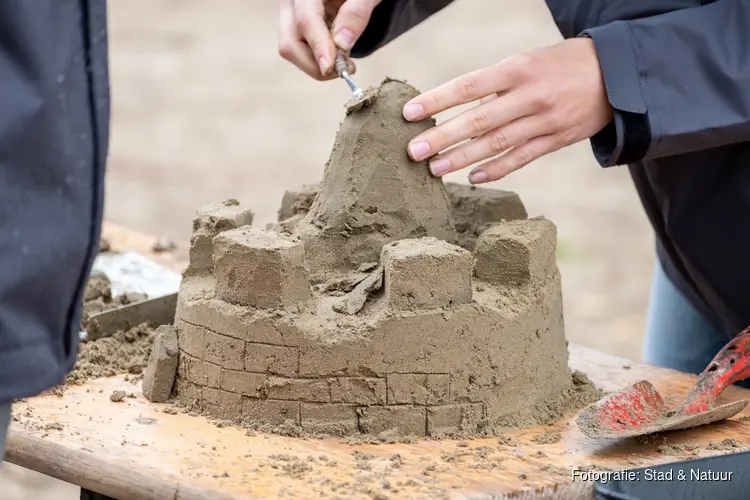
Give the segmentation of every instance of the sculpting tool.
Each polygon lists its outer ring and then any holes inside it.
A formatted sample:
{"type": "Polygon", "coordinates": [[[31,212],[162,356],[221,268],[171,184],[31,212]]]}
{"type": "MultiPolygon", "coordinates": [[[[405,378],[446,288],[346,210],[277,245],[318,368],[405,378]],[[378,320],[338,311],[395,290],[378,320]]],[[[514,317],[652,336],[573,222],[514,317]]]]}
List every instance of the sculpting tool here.
{"type": "Polygon", "coordinates": [[[681,405],[676,410],[670,410],[652,384],[644,380],[622,390],[611,393],[601,400],[591,405],[579,414],[577,424],[584,435],[594,438],[620,438],[638,436],[671,430],[680,430],[721,421],[737,414],[750,404],[750,399],[744,399],[725,404],[716,403],[719,395],[734,383],[750,377],[750,326],[728,343],[715,357],[699,377],[695,385],[681,405]]]}
{"type": "Polygon", "coordinates": [[[349,73],[349,67],[346,55],[341,51],[337,51],[334,67],[339,77],[345,81],[351,90],[355,101],[362,100],[366,97],[362,89],[358,86],[349,73]]]}

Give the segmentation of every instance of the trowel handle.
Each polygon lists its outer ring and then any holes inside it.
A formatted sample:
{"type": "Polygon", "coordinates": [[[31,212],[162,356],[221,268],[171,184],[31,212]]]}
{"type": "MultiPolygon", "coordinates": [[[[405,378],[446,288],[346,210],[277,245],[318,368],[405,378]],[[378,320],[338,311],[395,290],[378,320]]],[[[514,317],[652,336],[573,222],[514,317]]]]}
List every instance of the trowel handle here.
{"type": "Polygon", "coordinates": [[[689,415],[708,410],[713,408],[715,400],[723,391],[734,383],[750,377],[750,327],[748,327],[730,341],[714,358],[702,373],[694,387],[677,413],[689,415]]]}
{"type": "Polygon", "coordinates": [[[347,57],[342,50],[337,50],[335,59],[334,68],[339,77],[343,78],[343,74],[348,74],[350,69],[347,57]]]}

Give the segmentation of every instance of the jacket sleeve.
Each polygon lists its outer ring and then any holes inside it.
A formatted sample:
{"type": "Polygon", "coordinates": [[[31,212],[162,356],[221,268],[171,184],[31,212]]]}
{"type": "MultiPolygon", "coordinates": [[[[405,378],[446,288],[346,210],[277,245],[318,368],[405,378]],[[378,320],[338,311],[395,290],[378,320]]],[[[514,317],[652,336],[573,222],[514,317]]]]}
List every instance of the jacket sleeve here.
{"type": "Polygon", "coordinates": [[[602,71],[608,98],[615,111],[614,121],[591,140],[596,158],[604,167],[693,152],[750,140],[750,17],[750,0],[718,0],[708,4],[643,18],[610,22],[601,26],[584,30],[580,35],[590,37],[594,42],[602,71]]]}
{"type": "Polygon", "coordinates": [[[351,54],[352,58],[361,58],[369,55],[439,11],[451,4],[453,0],[382,0],[375,9],[365,31],[352,49],[351,54]]]}

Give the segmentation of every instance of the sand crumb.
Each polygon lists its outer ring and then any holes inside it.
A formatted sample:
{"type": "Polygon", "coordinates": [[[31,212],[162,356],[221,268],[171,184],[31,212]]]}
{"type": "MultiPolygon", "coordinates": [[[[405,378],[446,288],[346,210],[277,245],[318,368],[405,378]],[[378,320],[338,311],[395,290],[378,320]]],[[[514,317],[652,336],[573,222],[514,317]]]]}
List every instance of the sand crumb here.
{"type": "Polygon", "coordinates": [[[694,454],[698,454],[700,450],[701,446],[695,443],[687,442],[689,443],[675,444],[666,444],[662,445],[657,448],[659,452],[663,455],[668,455],[670,456],[675,455],[679,456],[687,452],[692,452],[694,454]]]}
{"type": "Polygon", "coordinates": [[[712,441],[706,446],[706,450],[725,451],[729,451],[733,449],[738,448],[741,446],[737,439],[733,438],[726,438],[718,442],[712,441]]]}
{"type": "Polygon", "coordinates": [[[540,444],[551,444],[558,443],[562,439],[562,435],[558,432],[549,430],[539,434],[535,435],[532,439],[533,442],[540,444]]]}
{"type": "Polygon", "coordinates": [[[114,402],[118,402],[122,401],[125,397],[126,395],[125,391],[120,390],[116,390],[111,393],[109,397],[110,401],[114,402]]]}

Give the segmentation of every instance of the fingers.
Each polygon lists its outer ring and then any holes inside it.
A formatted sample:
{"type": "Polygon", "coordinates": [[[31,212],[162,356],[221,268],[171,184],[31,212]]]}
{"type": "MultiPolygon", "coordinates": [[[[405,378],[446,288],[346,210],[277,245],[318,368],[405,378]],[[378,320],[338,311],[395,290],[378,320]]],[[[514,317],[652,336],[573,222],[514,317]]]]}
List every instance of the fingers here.
{"type": "Polygon", "coordinates": [[[304,39],[311,50],[316,63],[322,76],[328,76],[333,66],[335,54],[335,48],[328,28],[325,21],[325,13],[322,0],[294,0],[293,4],[295,25],[298,34],[304,39]]]}
{"type": "Polygon", "coordinates": [[[279,0],[279,17],[278,50],[281,57],[290,62],[315,79],[320,73],[311,51],[305,49],[297,34],[294,18],[294,10],[292,0],[279,0]]]}
{"type": "Polygon", "coordinates": [[[414,161],[421,161],[463,141],[475,137],[480,137],[489,131],[507,124],[528,114],[528,100],[522,95],[511,93],[479,105],[460,114],[435,127],[431,128],[412,139],[409,144],[409,154],[414,161]]]}
{"type": "Polygon", "coordinates": [[[323,77],[320,71],[319,65],[317,64],[313,53],[305,41],[299,35],[296,29],[293,0],[279,0],[278,50],[281,57],[290,62],[296,66],[312,78],[319,80],[328,80],[336,76],[332,74],[323,77]]]}
{"type": "Polygon", "coordinates": [[[420,95],[406,103],[403,110],[404,118],[410,121],[418,121],[434,115],[453,107],[481,99],[494,93],[503,92],[509,89],[513,80],[513,72],[507,70],[506,65],[502,62],[492,66],[475,71],[452,80],[420,95]]]}
{"type": "Polygon", "coordinates": [[[473,140],[466,142],[447,151],[438,157],[432,159],[429,164],[430,171],[435,176],[442,176],[469,166],[476,163],[498,155],[514,147],[521,145],[534,138],[545,135],[551,132],[546,119],[536,115],[521,118],[501,127],[495,129],[473,140]]]}
{"type": "Polygon", "coordinates": [[[348,0],[344,2],[335,18],[332,26],[333,40],[335,44],[346,52],[350,51],[365,30],[370,20],[373,10],[382,0],[348,0]]]}
{"type": "Polygon", "coordinates": [[[469,176],[469,182],[472,184],[479,184],[498,180],[519,169],[527,165],[540,157],[555,151],[565,146],[565,142],[557,135],[548,135],[537,137],[525,143],[514,148],[502,156],[476,167],[469,176]]]}
{"type": "MultiPolygon", "coordinates": [[[[319,80],[329,80],[337,76],[333,71],[336,54],[336,47],[331,35],[337,36],[338,46],[348,52],[364,31],[374,9],[382,0],[339,0],[325,4],[322,0],[279,0],[279,34],[278,49],[281,56],[298,67],[310,76],[319,80]],[[333,27],[330,31],[327,23],[333,18],[333,27]]],[[[352,61],[348,59],[349,71],[353,75],[356,71],[356,67],[352,61]]]]}

